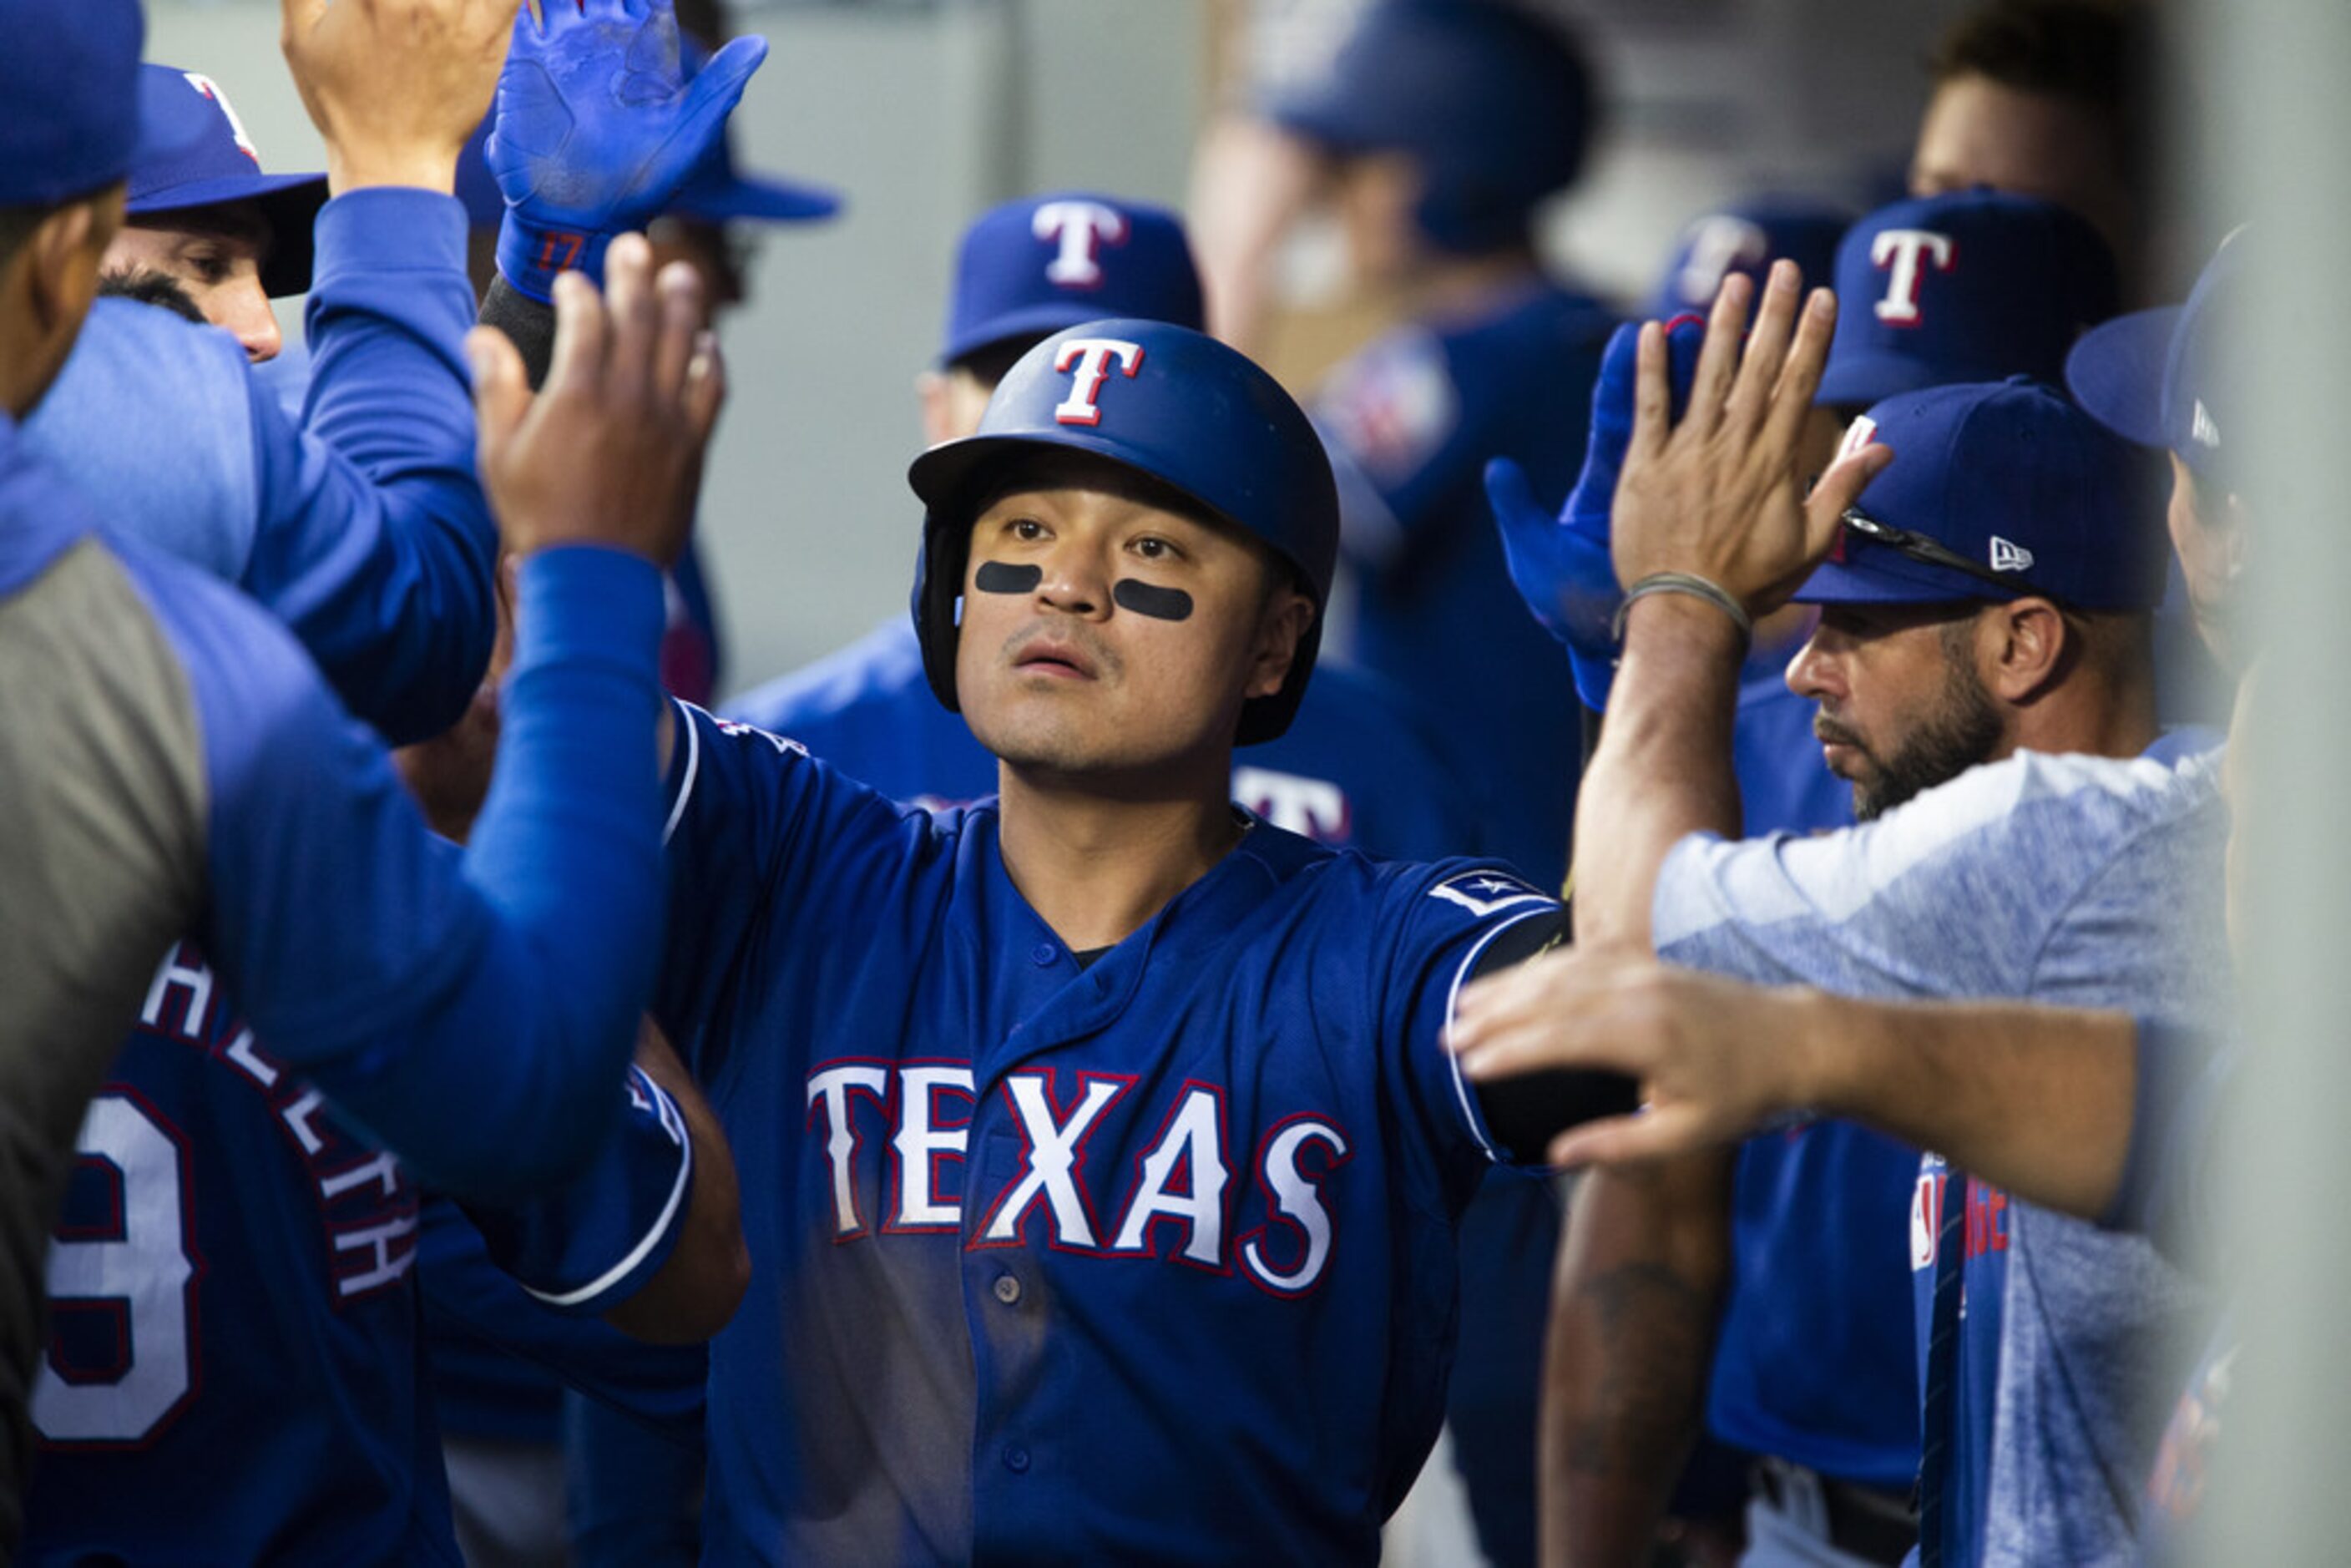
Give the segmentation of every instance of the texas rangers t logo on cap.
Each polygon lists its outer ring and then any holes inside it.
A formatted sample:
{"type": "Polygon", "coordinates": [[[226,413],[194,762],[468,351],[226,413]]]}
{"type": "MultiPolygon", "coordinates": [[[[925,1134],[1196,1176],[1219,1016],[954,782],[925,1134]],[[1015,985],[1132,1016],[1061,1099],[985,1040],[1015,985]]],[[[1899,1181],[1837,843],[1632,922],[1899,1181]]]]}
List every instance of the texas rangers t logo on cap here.
{"type": "Polygon", "coordinates": [[[185,78],[201,94],[215,104],[226,120],[236,146],[259,167],[258,151],[249,138],[241,121],[224,91],[208,77],[197,72],[183,72],[185,78]]]}
{"type": "Polygon", "coordinates": [[[1921,257],[1928,259],[1936,270],[1949,270],[1956,248],[1949,235],[1924,230],[1888,229],[1875,235],[1869,254],[1874,267],[1891,270],[1886,294],[1874,307],[1877,319],[1894,325],[1914,326],[1922,319],[1917,298],[1923,277],[1921,257]]]}
{"type": "Polygon", "coordinates": [[[1086,201],[1052,201],[1039,206],[1032,219],[1032,233],[1040,241],[1059,240],[1059,250],[1046,269],[1047,279],[1059,286],[1085,288],[1100,286],[1104,276],[1097,259],[1100,246],[1123,244],[1129,227],[1123,214],[1103,204],[1086,201]]]}
{"type": "Polygon", "coordinates": [[[1733,267],[1756,267],[1770,255],[1771,238],[1760,225],[1733,214],[1716,214],[1701,218],[1689,229],[1687,256],[1676,277],[1680,298],[1692,303],[1710,302],[1733,267]]]}
{"type": "Polygon", "coordinates": [[[1144,360],[1144,350],[1139,344],[1119,340],[1080,338],[1065,340],[1055,352],[1053,369],[1063,373],[1075,370],[1069,396],[1053,410],[1058,423],[1092,426],[1101,423],[1102,412],[1095,402],[1114,358],[1126,379],[1134,378],[1144,360]]]}

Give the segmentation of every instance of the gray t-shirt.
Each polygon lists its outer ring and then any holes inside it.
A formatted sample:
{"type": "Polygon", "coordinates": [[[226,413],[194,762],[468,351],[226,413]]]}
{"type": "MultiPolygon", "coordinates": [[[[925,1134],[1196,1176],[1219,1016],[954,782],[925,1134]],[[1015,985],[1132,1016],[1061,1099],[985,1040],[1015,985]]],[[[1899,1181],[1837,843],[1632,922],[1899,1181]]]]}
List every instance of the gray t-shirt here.
{"type": "MultiPolygon", "coordinates": [[[[2227,822],[2215,750],[2176,763],[2025,753],[1972,770],[1865,826],[1810,838],[1781,836],[1734,843],[1699,834],[1677,844],[1662,869],[1652,910],[1656,949],[1669,960],[1762,983],[1802,982],[1845,994],[1894,998],[2008,998],[2111,1009],[2211,1029],[2228,1015],[2231,988],[2221,888],[2227,822]]],[[[1984,1563],[2131,1563],[2137,1500],[2161,1427],[2160,1389],[2177,1387],[2180,1348],[2207,1306],[2202,1293],[2146,1243],[2020,1203],[2011,1206],[1984,1563]]]]}

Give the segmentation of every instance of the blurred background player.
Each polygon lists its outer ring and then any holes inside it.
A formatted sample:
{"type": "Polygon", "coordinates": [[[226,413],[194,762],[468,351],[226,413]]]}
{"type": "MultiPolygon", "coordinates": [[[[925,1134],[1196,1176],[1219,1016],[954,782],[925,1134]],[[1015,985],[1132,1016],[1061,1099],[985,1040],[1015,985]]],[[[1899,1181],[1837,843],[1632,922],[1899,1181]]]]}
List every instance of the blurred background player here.
{"type": "Polygon", "coordinates": [[[1929,92],[1907,172],[1910,194],[1926,196],[1986,186],[2050,200],[2078,213],[2098,228],[2120,262],[2126,302],[2165,287],[2160,277],[2172,262],[2158,252],[2166,225],[2158,204],[2155,7],[2133,0],[1988,0],[1953,21],[1928,57],[1929,92]]]}
{"type": "Polygon", "coordinates": [[[1531,228],[1536,208],[1580,172],[1594,112],[1594,85],[1574,42],[1554,26],[1505,5],[1386,0],[1367,8],[1321,78],[1300,82],[1263,106],[1266,120],[1322,157],[1358,282],[1404,291],[1412,319],[1336,367],[1309,403],[1342,475],[1345,561],[1354,585],[1353,625],[1333,652],[1393,681],[1434,716],[1448,760],[1486,785],[1495,803],[1496,852],[1546,885],[1564,876],[1571,804],[1559,781],[1573,779],[1581,732],[1572,684],[1512,592],[1479,480],[1486,459],[1507,455],[1525,466],[1539,497],[1555,507],[1573,479],[1593,366],[1610,320],[1594,300],[1552,284],[1535,255],[1531,228]]]}
{"type": "Polygon", "coordinates": [[[127,218],[102,263],[101,287],[111,293],[168,297],[167,282],[205,320],[232,333],[255,364],[277,359],[284,345],[270,299],[306,293],[310,286],[313,223],[329,193],[325,174],[267,175],[240,120],[217,84],[201,74],[150,63],[141,67],[140,89],[141,120],[163,132],[164,155],[148,155],[133,165],[128,186],[127,218]]]}

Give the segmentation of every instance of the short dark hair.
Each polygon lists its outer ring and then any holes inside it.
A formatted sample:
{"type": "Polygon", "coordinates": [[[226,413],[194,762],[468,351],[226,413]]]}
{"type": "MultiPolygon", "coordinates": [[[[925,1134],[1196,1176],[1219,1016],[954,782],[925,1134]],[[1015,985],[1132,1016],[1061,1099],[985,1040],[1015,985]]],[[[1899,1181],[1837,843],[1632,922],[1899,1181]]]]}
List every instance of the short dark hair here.
{"type": "Polygon", "coordinates": [[[195,325],[207,324],[205,316],[178,279],[152,268],[138,266],[101,272],[97,291],[100,297],[125,298],[169,310],[195,325]]]}
{"type": "Polygon", "coordinates": [[[2011,90],[2065,100],[2091,113],[2106,128],[2114,152],[2116,173],[2127,198],[2142,208],[2156,195],[2151,186],[2157,151],[2156,106],[2161,84],[2157,19],[2144,0],[1988,0],[1954,21],[1927,61],[1930,79],[1938,87],[1963,77],[1979,76],[2011,90]]]}

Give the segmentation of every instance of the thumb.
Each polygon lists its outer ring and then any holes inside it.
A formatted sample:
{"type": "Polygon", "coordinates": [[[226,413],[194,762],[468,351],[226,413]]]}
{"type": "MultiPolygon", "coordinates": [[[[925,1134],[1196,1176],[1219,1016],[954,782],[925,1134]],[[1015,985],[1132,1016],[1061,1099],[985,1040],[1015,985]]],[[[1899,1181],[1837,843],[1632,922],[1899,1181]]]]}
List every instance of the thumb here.
{"type": "Polygon", "coordinates": [[[1816,482],[1805,503],[1807,559],[1819,559],[1831,549],[1845,511],[1855,504],[1867,486],[1895,459],[1892,448],[1874,441],[1840,455],[1816,482]]]}
{"type": "Polygon", "coordinates": [[[1535,529],[1548,530],[1556,526],[1555,520],[1540,506],[1533,493],[1531,483],[1522,467],[1510,457],[1497,457],[1489,461],[1484,470],[1484,488],[1507,548],[1515,550],[1520,538],[1535,529]]]}
{"type": "Polygon", "coordinates": [[[687,85],[679,120],[681,137],[698,147],[706,147],[740,99],[748,81],[767,57],[769,47],[766,38],[754,35],[732,39],[713,57],[687,85]]]}
{"type": "Polygon", "coordinates": [[[486,474],[499,463],[533,402],[523,363],[517,347],[498,329],[476,326],[467,335],[464,344],[473,375],[477,423],[477,455],[480,467],[486,474]]]}

